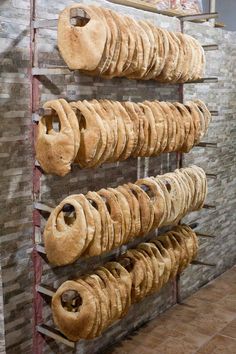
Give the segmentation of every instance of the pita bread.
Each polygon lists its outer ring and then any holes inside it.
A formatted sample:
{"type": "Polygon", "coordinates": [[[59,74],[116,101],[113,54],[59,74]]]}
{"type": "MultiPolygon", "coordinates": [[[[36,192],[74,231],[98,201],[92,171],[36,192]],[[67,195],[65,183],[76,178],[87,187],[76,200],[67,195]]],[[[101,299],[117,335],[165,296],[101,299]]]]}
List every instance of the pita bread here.
{"type": "Polygon", "coordinates": [[[112,188],[108,188],[108,191],[110,191],[114,194],[121,209],[123,215],[124,221],[124,227],[123,238],[122,242],[123,244],[129,241],[131,230],[132,225],[131,214],[130,206],[126,198],[118,189],[112,188]]]}
{"type": "Polygon", "coordinates": [[[205,64],[205,57],[204,52],[200,44],[197,40],[190,36],[168,31],[155,26],[147,21],[136,21],[130,17],[121,15],[114,11],[94,6],[89,6],[78,4],[65,8],[59,16],[58,31],[58,45],[62,56],[70,69],[78,69],[83,71],[90,75],[99,75],[105,78],[121,77],[123,76],[133,79],[142,79],[144,80],[155,79],[162,82],[183,82],[197,79],[203,75],[205,64]],[[70,11],[75,8],[82,9],[87,13],[89,19],[82,21],[76,26],[71,25],[70,20],[70,11]]]}
{"type": "Polygon", "coordinates": [[[61,55],[70,69],[73,70],[79,69],[88,70],[92,70],[96,69],[100,62],[105,48],[107,35],[106,25],[104,21],[97,11],[96,12],[94,7],[78,4],[74,4],[74,5],[67,7],[60,13],[58,21],[58,47],[61,55]],[[87,13],[90,19],[89,19],[88,23],[83,26],[73,26],[70,22],[70,13],[72,9],[82,9],[87,13]]]}
{"type": "Polygon", "coordinates": [[[130,240],[140,234],[141,227],[140,212],[139,205],[138,201],[131,191],[128,185],[125,185],[117,187],[117,191],[121,193],[126,199],[129,205],[131,216],[131,229],[129,235],[129,240],[130,240]]]}
{"type": "Polygon", "coordinates": [[[88,338],[92,330],[95,319],[97,313],[93,295],[90,291],[81,284],[74,281],[67,281],[62,284],[57,290],[52,299],[52,307],[53,319],[56,325],[60,330],[61,332],[65,334],[67,338],[73,341],[77,341],[81,338],[88,338]],[[72,290],[79,294],[79,295],[82,300],[82,306],[79,307],[78,312],[70,312],[65,309],[62,304],[61,298],[63,294],[68,290],[72,290]]]}
{"type": "Polygon", "coordinates": [[[110,216],[111,221],[113,225],[114,231],[114,236],[113,247],[115,248],[121,245],[123,242],[125,231],[124,217],[120,206],[115,196],[111,190],[102,189],[98,191],[98,193],[102,198],[104,201],[110,216]]]}
{"type": "Polygon", "coordinates": [[[87,225],[84,211],[80,203],[71,196],[64,199],[52,212],[46,224],[43,235],[48,259],[51,264],[58,266],[72,263],[81,256],[85,248],[87,234],[86,227],[87,225]],[[72,217],[67,217],[63,211],[63,207],[69,204],[73,209],[72,217]]]}
{"type": "Polygon", "coordinates": [[[172,260],[169,253],[168,252],[163,246],[161,242],[157,239],[150,242],[154,243],[157,249],[156,257],[159,259],[159,265],[163,263],[164,264],[164,268],[163,273],[161,271],[161,283],[163,286],[167,283],[169,279],[171,274],[172,260]]]}
{"type": "Polygon", "coordinates": [[[142,188],[143,185],[145,188],[145,193],[149,196],[152,206],[154,213],[154,220],[151,227],[152,229],[157,227],[159,226],[164,214],[165,210],[165,199],[164,194],[160,186],[156,181],[155,179],[149,178],[143,178],[145,179],[140,179],[135,183],[142,188]]]}
{"type": "Polygon", "coordinates": [[[97,236],[92,242],[89,248],[89,254],[95,256],[93,255],[98,255],[108,250],[109,239],[112,238],[113,234],[113,230],[109,214],[107,209],[106,204],[102,197],[98,193],[89,191],[86,195],[86,197],[92,204],[93,208],[95,208],[98,212],[100,216],[101,220],[101,233],[96,235],[97,236]]]}
{"type": "Polygon", "coordinates": [[[74,112],[68,103],[63,98],[58,100],[49,101],[43,105],[43,109],[51,108],[53,112],[51,116],[45,116],[40,119],[38,126],[37,139],[35,149],[36,147],[36,158],[46,173],[51,173],[63,176],[71,170],[71,164],[75,157],[80,147],[80,139],[78,121],[74,112]],[[58,119],[60,126],[59,132],[55,131],[53,127],[53,119],[58,119]]]}
{"type": "Polygon", "coordinates": [[[154,219],[154,210],[151,204],[149,196],[144,192],[144,190],[137,185],[135,184],[129,183],[128,186],[135,197],[138,200],[139,204],[140,211],[141,227],[141,235],[144,235],[150,231],[152,227],[154,219]]]}

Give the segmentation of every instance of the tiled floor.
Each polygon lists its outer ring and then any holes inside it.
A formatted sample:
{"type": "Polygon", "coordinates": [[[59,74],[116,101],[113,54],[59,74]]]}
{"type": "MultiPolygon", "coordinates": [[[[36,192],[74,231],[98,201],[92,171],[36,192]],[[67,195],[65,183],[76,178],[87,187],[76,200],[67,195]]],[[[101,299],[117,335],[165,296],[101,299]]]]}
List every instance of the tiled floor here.
{"type": "Polygon", "coordinates": [[[211,354],[236,354],[236,266],[235,266],[189,298],[185,300],[183,304],[174,306],[166,312],[154,320],[149,323],[127,339],[117,345],[109,354],[211,354]]]}

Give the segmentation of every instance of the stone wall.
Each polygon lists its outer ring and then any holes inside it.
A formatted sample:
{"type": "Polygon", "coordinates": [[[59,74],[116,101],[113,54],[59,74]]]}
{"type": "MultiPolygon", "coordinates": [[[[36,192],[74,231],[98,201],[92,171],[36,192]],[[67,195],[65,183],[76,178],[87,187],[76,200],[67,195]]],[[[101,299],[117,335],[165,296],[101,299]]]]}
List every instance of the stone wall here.
{"type": "Polygon", "coordinates": [[[5,333],[4,322],[3,305],[3,300],[2,283],[2,278],[1,267],[1,263],[0,266],[0,354],[5,354],[5,333]]]}
{"type": "MultiPolygon", "coordinates": [[[[31,86],[29,73],[30,63],[30,33],[29,29],[30,17],[30,0],[1,0],[0,5],[0,111],[1,118],[0,139],[0,150],[1,168],[0,172],[1,190],[0,195],[2,203],[0,217],[1,236],[0,237],[3,304],[4,326],[0,326],[0,332],[5,329],[5,341],[7,353],[26,353],[31,351],[32,327],[32,297],[33,275],[31,263],[32,239],[32,166],[33,162],[31,132],[30,96],[31,86]]],[[[0,307],[2,302],[1,298],[0,307]]]]}
{"type": "Polygon", "coordinates": [[[217,76],[219,80],[218,84],[192,85],[185,85],[184,96],[186,100],[197,98],[204,99],[212,110],[219,110],[219,116],[213,118],[208,134],[203,141],[218,142],[217,148],[194,148],[190,153],[185,156],[185,166],[194,163],[202,167],[209,173],[217,173],[217,180],[209,180],[209,191],[207,201],[210,204],[216,205],[216,210],[203,210],[199,213],[192,213],[186,218],[187,222],[198,218],[199,226],[199,230],[216,236],[216,238],[200,238],[200,249],[199,258],[209,263],[216,264],[216,267],[196,266],[188,268],[181,278],[180,286],[181,292],[181,297],[185,297],[207,282],[221,273],[235,263],[236,259],[236,244],[235,240],[236,232],[236,220],[235,216],[236,204],[236,98],[235,94],[236,86],[235,66],[236,54],[236,33],[213,28],[207,28],[200,25],[187,23],[185,26],[186,33],[193,35],[203,43],[217,43],[219,46],[219,51],[210,52],[206,55],[208,60],[207,67],[207,76],[217,76]]]}
{"type": "MultiPolygon", "coordinates": [[[[29,44],[30,0],[8,0],[1,2],[1,28],[0,37],[1,59],[0,68],[1,72],[0,107],[2,115],[0,144],[1,148],[0,156],[3,168],[1,172],[1,195],[6,205],[1,209],[0,220],[2,230],[0,240],[2,252],[1,256],[3,297],[0,290],[0,326],[1,324],[1,310],[4,314],[6,352],[10,354],[18,353],[32,353],[32,320],[33,316],[32,301],[33,273],[31,255],[33,245],[32,240],[32,168],[33,164],[31,118],[30,114],[31,86],[29,73],[30,59],[29,44]],[[3,311],[1,305],[1,298],[3,303],[3,311]]],[[[220,51],[207,53],[207,76],[219,76],[220,80],[218,84],[209,84],[185,85],[184,95],[186,100],[198,97],[204,99],[211,109],[220,111],[220,117],[214,117],[208,135],[204,140],[218,141],[220,146],[216,149],[195,148],[184,159],[184,165],[196,163],[212,173],[219,173],[217,180],[210,180],[208,202],[217,205],[216,211],[205,210],[189,215],[188,221],[198,219],[200,224],[199,230],[217,235],[216,239],[201,239],[201,248],[199,259],[218,264],[215,268],[190,266],[181,277],[179,285],[181,299],[185,297],[235,263],[236,259],[234,210],[236,205],[235,137],[236,131],[235,75],[234,65],[236,58],[235,44],[236,34],[216,29],[204,25],[190,24],[185,25],[187,32],[200,39],[201,43],[219,43],[220,51]]],[[[135,180],[139,177],[172,171],[176,168],[176,154],[164,154],[158,157],[147,159],[133,159],[117,164],[107,164],[95,170],[81,170],[74,165],[72,173],[63,178],[42,175],[40,182],[40,201],[53,206],[69,194],[84,192],[135,180]]],[[[124,79],[104,80],[71,73],[64,75],[40,76],[40,104],[50,99],[61,97],[71,100],[98,98],[141,101],[147,99],[179,100],[178,85],[161,85],[154,82],[141,82],[124,79]]],[[[125,318],[108,329],[103,336],[93,341],[82,341],[77,344],[76,352],[85,354],[100,352],[112,342],[174,304],[176,300],[175,282],[170,282],[159,294],[155,294],[134,306],[125,318]]],[[[120,250],[116,250],[107,255],[77,262],[73,266],[54,268],[43,261],[43,269],[42,282],[57,287],[65,280],[79,275],[95,266],[119,255],[120,250]]],[[[56,29],[40,29],[36,35],[36,63],[41,67],[52,65],[64,65],[56,47],[56,29]]],[[[119,6],[103,1],[83,1],[87,3],[101,4],[138,18],[150,19],[157,25],[173,30],[180,30],[180,25],[177,19],[119,6]]],[[[54,19],[65,6],[65,0],[36,0],[36,19],[54,19]]],[[[43,353],[70,353],[70,349],[48,339],[44,344],[43,353]]],[[[50,308],[45,302],[43,309],[43,316],[46,323],[52,324],[50,308]]],[[[0,354],[2,341],[0,328],[0,354]]],[[[74,1],[66,1],[67,6],[74,1]]],[[[42,218],[41,229],[45,222],[42,218]]]]}

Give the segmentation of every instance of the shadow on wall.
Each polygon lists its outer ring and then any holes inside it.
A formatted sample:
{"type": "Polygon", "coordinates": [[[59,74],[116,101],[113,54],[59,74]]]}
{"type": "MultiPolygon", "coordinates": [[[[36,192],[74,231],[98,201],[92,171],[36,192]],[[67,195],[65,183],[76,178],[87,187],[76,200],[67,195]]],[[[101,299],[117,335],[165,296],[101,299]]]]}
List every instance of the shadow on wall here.
{"type": "MultiPolygon", "coordinates": [[[[0,49],[0,69],[1,75],[0,104],[1,126],[0,138],[1,154],[1,197],[5,204],[0,217],[1,229],[1,259],[3,283],[4,309],[3,307],[5,325],[11,323],[11,330],[6,329],[5,338],[10,353],[14,351],[13,347],[19,348],[19,344],[32,337],[31,329],[32,325],[30,321],[25,318],[25,307],[30,318],[32,298],[32,271],[30,251],[32,234],[31,209],[27,206],[31,206],[31,187],[29,183],[32,160],[32,156],[30,140],[31,119],[29,108],[30,86],[28,82],[29,54],[29,27],[17,31],[17,26],[14,22],[10,23],[2,17],[0,38],[3,45],[0,49]],[[21,339],[19,325],[17,334],[12,338],[15,306],[14,302],[15,297],[21,298],[17,306],[17,318],[23,320],[25,337],[21,339]]],[[[0,0],[0,9],[6,6],[13,1],[0,0]]],[[[30,348],[24,347],[25,353],[30,348]]]]}
{"type": "Polygon", "coordinates": [[[12,72],[17,73],[21,71],[22,69],[22,65],[26,66],[22,63],[22,55],[22,51],[17,51],[16,46],[27,36],[29,32],[28,29],[24,29],[14,40],[11,41],[11,45],[4,51],[0,54],[1,64],[0,68],[0,72],[12,72]],[[22,64],[20,65],[19,65],[21,62],[22,64]]]}

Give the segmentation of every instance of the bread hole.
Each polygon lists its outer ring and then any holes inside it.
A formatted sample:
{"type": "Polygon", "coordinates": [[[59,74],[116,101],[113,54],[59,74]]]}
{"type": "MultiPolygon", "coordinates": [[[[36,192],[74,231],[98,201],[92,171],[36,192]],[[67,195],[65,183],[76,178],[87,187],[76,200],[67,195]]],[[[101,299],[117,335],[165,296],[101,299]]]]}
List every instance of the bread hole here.
{"type": "Polygon", "coordinates": [[[88,199],[89,203],[97,210],[98,210],[98,206],[96,202],[90,199],[88,199]]]}
{"type": "Polygon", "coordinates": [[[86,128],[86,121],[85,117],[81,114],[79,117],[79,127],[80,131],[87,129],[86,128]]]}
{"type": "Polygon", "coordinates": [[[164,256],[165,254],[164,249],[163,251],[163,247],[162,246],[161,248],[162,244],[161,242],[161,246],[157,247],[159,246],[157,244],[156,246],[158,249],[161,255],[164,256]]]}
{"type": "Polygon", "coordinates": [[[116,278],[120,279],[121,277],[120,272],[117,270],[119,269],[113,268],[112,271],[113,276],[116,278]]]}
{"type": "Polygon", "coordinates": [[[108,202],[104,203],[106,204],[107,209],[110,215],[111,213],[111,208],[108,202]]]}
{"type": "Polygon", "coordinates": [[[140,185],[141,189],[144,190],[144,191],[149,197],[151,199],[155,198],[155,194],[153,192],[150,188],[149,186],[145,185],[140,185]]]}
{"type": "Polygon", "coordinates": [[[158,240],[164,248],[165,248],[165,244],[163,240],[158,240]]]}
{"type": "Polygon", "coordinates": [[[144,191],[147,193],[150,189],[147,185],[140,185],[139,187],[144,191]]]}
{"type": "Polygon", "coordinates": [[[72,26],[83,27],[87,25],[91,18],[90,17],[86,11],[82,9],[74,8],[75,9],[71,9],[70,16],[71,16],[70,21],[70,22],[72,26]]]}
{"type": "Polygon", "coordinates": [[[111,208],[109,203],[108,202],[107,198],[105,196],[101,196],[101,197],[105,203],[107,209],[109,213],[110,215],[111,213],[111,208]]]}
{"type": "Polygon", "coordinates": [[[54,131],[59,133],[61,129],[60,121],[59,121],[57,116],[53,116],[52,124],[53,128],[54,131]]]}
{"type": "Polygon", "coordinates": [[[133,195],[138,199],[138,192],[137,194],[136,190],[130,189],[133,195]]]}
{"type": "Polygon", "coordinates": [[[187,110],[191,113],[191,108],[189,106],[185,106],[187,110]]]}
{"type": "Polygon", "coordinates": [[[171,184],[169,182],[165,181],[165,185],[167,190],[169,191],[167,192],[171,192],[171,184]]]}
{"type": "Polygon", "coordinates": [[[46,125],[47,131],[46,129],[46,134],[48,134],[48,135],[52,133],[52,131],[58,133],[59,133],[61,129],[61,125],[57,115],[53,115],[51,116],[46,118],[46,125]]]}
{"type": "Polygon", "coordinates": [[[65,204],[62,209],[62,210],[64,214],[64,218],[65,222],[68,226],[73,224],[76,218],[76,214],[74,206],[70,204],[65,204]]]}
{"type": "Polygon", "coordinates": [[[131,272],[132,271],[134,267],[134,263],[132,259],[128,258],[122,258],[124,259],[120,260],[120,264],[129,272],[131,272]]]}
{"type": "Polygon", "coordinates": [[[201,106],[197,105],[198,108],[201,112],[202,113],[204,114],[204,112],[201,106]]]}
{"type": "Polygon", "coordinates": [[[61,304],[66,311],[71,312],[78,312],[80,307],[82,304],[82,299],[78,292],[75,290],[66,290],[61,296],[61,304]]]}
{"type": "Polygon", "coordinates": [[[70,213],[74,211],[75,211],[75,209],[73,205],[69,204],[65,204],[62,209],[63,212],[70,213]]]}

